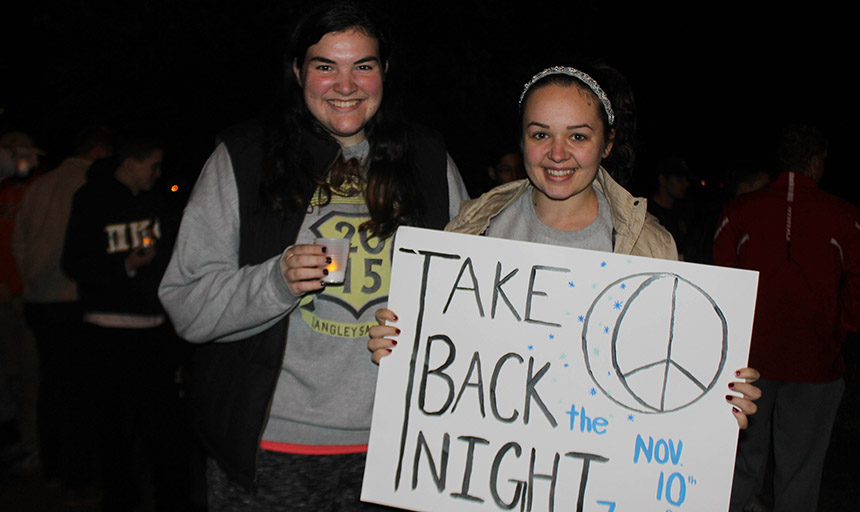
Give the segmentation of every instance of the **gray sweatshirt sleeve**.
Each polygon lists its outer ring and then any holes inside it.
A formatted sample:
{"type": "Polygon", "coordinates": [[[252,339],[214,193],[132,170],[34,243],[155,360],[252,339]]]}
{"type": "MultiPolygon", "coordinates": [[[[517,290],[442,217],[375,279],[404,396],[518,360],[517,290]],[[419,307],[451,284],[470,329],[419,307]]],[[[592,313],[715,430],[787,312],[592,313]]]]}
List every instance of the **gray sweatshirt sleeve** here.
{"type": "MultiPolygon", "coordinates": [[[[225,146],[220,144],[206,163],[186,206],[172,258],[159,287],[159,297],[180,336],[191,342],[226,341],[242,340],[267,329],[295,308],[301,298],[290,291],[280,270],[280,254],[258,265],[238,267],[239,239],[239,220],[238,193],[230,157],[225,146]]],[[[469,197],[455,162],[449,156],[447,160],[447,177],[449,196],[449,217],[453,218],[458,213],[460,203],[469,197]]]]}
{"type": "Polygon", "coordinates": [[[180,336],[191,342],[232,341],[244,339],[269,328],[295,307],[300,298],[290,291],[280,269],[281,253],[260,264],[239,267],[239,220],[238,193],[230,157],[225,146],[220,144],[205,165],[186,205],[177,240],[169,265],[159,287],[159,297],[180,336]]]}

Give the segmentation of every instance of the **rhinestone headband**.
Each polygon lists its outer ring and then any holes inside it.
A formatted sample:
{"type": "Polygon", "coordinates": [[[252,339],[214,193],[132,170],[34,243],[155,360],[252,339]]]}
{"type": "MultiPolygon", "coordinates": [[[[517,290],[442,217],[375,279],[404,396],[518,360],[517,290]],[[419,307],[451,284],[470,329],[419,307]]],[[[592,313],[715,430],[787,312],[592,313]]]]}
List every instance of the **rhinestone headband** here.
{"type": "Polygon", "coordinates": [[[530,81],[526,83],[519,99],[519,104],[521,105],[524,97],[531,86],[541,79],[547,76],[557,74],[562,74],[574,77],[578,79],[588,86],[601,102],[606,112],[610,126],[614,123],[614,113],[609,99],[596,80],[587,74],[579,70],[572,67],[560,66],[555,66],[544,70],[532,77],[530,81]]]}

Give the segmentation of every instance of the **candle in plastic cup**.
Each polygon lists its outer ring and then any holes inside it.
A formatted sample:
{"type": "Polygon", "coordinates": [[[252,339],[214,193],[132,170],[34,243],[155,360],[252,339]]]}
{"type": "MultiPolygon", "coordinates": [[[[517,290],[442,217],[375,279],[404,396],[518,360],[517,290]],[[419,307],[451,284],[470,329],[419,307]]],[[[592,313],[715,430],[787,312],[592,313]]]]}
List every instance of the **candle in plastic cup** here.
{"type": "Polygon", "coordinates": [[[323,282],[330,284],[339,284],[343,283],[349,255],[350,243],[350,239],[336,238],[318,238],[313,242],[317,245],[323,245],[327,247],[326,255],[331,258],[331,263],[325,267],[329,274],[323,277],[323,282]]]}
{"type": "Polygon", "coordinates": [[[139,231],[139,239],[142,247],[146,248],[154,245],[155,241],[152,229],[148,228],[139,231]]]}

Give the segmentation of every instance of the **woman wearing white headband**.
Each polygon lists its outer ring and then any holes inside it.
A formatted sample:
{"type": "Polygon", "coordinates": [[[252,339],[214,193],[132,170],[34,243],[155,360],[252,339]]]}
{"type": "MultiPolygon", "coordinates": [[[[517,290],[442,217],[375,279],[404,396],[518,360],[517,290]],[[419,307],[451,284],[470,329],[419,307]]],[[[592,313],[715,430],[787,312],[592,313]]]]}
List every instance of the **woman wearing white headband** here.
{"type": "MultiPolygon", "coordinates": [[[[623,175],[632,165],[632,112],[625,105],[631,97],[624,80],[615,75],[620,88],[613,96],[618,98],[615,109],[609,96],[591,76],[575,68],[554,66],[535,75],[525,86],[520,98],[522,129],[521,143],[528,179],[502,185],[463,205],[458,216],[449,223],[445,230],[464,233],[665,259],[677,259],[677,249],[671,236],[646,209],[646,200],[632,196],[609,174],[623,175]]],[[[746,415],[756,412],[754,401],[760,396],[760,390],[749,383],[759,378],[757,370],[746,368],[736,374],[747,382],[734,382],[731,389],[742,396],[726,395],[741,429],[747,426],[746,415]]],[[[382,308],[376,316],[381,325],[371,328],[369,346],[376,362],[390,352],[397,329],[384,323],[397,319],[392,311],[382,308]]]]}

